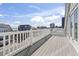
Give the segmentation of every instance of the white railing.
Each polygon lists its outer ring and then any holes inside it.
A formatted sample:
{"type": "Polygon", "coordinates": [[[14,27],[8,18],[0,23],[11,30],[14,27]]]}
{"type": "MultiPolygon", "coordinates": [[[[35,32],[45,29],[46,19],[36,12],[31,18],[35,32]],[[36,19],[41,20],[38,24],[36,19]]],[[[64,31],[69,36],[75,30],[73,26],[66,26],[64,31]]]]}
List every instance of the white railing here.
{"type": "Polygon", "coordinates": [[[50,33],[50,30],[48,29],[40,29],[42,30],[37,30],[23,31],[10,32],[6,32],[0,33],[0,39],[3,39],[1,40],[0,41],[0,55],[14,55],[22,50],[27,47],[31,45],[36,42],[50,33]]]}

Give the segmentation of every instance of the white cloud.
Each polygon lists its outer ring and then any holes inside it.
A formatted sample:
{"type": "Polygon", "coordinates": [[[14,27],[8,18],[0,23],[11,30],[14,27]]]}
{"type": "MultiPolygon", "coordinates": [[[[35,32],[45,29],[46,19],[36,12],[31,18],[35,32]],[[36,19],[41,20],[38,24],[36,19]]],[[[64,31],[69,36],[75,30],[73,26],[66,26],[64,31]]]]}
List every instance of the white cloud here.
{"type": "Polygon", "coordinates": [[[40,8],[38,6],[34,5],[29,5],[30,8],[32,8],[40,10],[40,8]]]}
{"type": "Polygon", "coordinates": [[[5,24],[7,24],[11,26],[11,28],[18,28],[18,25],[21,24],[17,21],[13,22],[9,22],[7,21],[6,23],[2,22],[5,24]]]}
{"type": "Polygon", "coordinates": [[[44,22],[43,18],[40,16],[36,16],[32,18],[31,21],[34,22],[44,22]]]}
{"type": "Polygon", "coordinates": [[[62,19],[60,15],[52,15],[54,16],[49,16],[45,18],[45,22],[48,23],[49,23],[47,26],[50,24],[51,23],[55,23],[55,25],[59,25],[60,27],[61,23],[61,19],[62,19]]]}
{"type": "Polygon", "coordinates": [[[47,16],[51,15],[56,14],[64,15],[65,9],[64,11],[64,7],[58,7],[56,8],[51,10],[43,11],[39,13],[28,14],[30,15],[27,16],[31,15],[29,16],[37,16],[35,15],[40,16],[47,16]]]}
{"type": "MultiPolygon", "coordinates": [[[[53,22],[57,25],[62,25],[60,23],[62,22],[60,22],[62,18],[60,17],[63,17],[65,12],[64,7],[60,7],[62,6],[58,7],[54,9],[40,12],[41,13],[37,12],[39,13],[33,13],[25,15],[15,16],[16,17],[24,17],[28,18],[26,17],[32,18],[30,20],[33,24],[33,25],[37,26],[40,25],[44,25],[48,26],[51,22],[53,22]]],[[[33,6],[30,7],[33,8],[37,8],[39,7],[33,6]]]]}
{"type": "Polygon", "coordinates": [[[7,14],[0,14],[0,17],[4,16],[2,17],[6,16],[10,16],[7,14]]]}
{"type": "Polygon", "coordinates": [[[43,22],[45,22],[43,17],[39,16],[36,16],[32,18],[31,21],[33,26],[41,26],[46,24],[43,22]]]}
{"type": "Polygon", "coordinates": [[[18,28],[18,27],[21,23],[21,21],[15,21],[14,23],[10,24],[12,28],[18,28]]]}
{"type": "Polygon", "coordinates": [[[0,16],[3,16],[1,13],[0,16]]]}
{"type": "Polygon", "coordinates": [[[55,15],[51,16],[44,17],[40,16],[36,16],[31,19],[31,21],[33,24],[33,26],[49,26],[51,22],[52,23],[56,23],[55,24],[60,26],[61,24],[61,20],[62,18],[58,15],[55,15]]]}
{"type": "Polygon", "coordinates": [[[61,16],[57,15],[52,15],[54,16],[49,16],[44,19],[47,21],[52,21],[59,18],[61,16]]]}
{"type": "MultiPolygon", "coordinates": [[[[46,10],[45,12],[45,10],[41,12],[33,13],[25,15],[21,15],[15,16],[13,17],[27,17],[40,16],[47,16],[57,14],[61,14],[59,15],[64,16],[65,11],[64,8],[65,7],[60,7],[62,6],[58,7],[54,9],[50,10],[46,10]]],[[[33,6],[32,5],[32,7],[33,7],[33,6]]]]}
{"type": "Polygon", "coordinates": [[[15,21],[16,24],[20,24],[22,22],[20,21],[15,21]]]}

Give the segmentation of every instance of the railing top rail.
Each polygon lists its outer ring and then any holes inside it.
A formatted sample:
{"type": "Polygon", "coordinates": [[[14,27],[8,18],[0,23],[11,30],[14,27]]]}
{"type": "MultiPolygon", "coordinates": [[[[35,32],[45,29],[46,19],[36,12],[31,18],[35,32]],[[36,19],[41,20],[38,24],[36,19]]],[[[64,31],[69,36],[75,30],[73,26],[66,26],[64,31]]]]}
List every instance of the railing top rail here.
{"type": "Polygon", "coordinates": [[[28,32],[34,31],[32,32],[39,31],[48,30],[46,29],[38,29],[36,30],[32,30],[20,31],[16,31],[6,32],[2,32],[1,31],[0,36],[6,35],[13,34],[23,33],[28,32]]]}

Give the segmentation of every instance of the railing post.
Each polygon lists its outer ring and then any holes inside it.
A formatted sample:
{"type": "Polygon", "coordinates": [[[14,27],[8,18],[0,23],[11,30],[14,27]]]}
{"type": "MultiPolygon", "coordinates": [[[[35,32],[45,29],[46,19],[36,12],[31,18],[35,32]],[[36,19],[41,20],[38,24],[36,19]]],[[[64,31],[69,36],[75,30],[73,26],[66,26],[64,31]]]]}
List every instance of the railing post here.
{"type": "Polygon", "coordinates": [[[8,35],[9,46],[8,47],[9,53],[10,51],[10,44],[11,46],[10,41],[10,35],[8,35]]]}
{"type": "Polygon", "coordinates": [[[22,38],[23,42],[22,40],[22,46],[24,46],[24,33],[22,33],[23,40],[22,38]]]}
{"type": "Polygon", "coordinates": [[[25,31],[23,34],[24,39],[23,37],[24,43],[24,47],[25,45],[25,31]]]}
{"type": "Polygon", "coordinates": [[[21,36],[20,38],[21,40],[21,44],[20,42],[22,48],[22,46],[22,32],[20,36],[21,36]]]}
{"type": "Polygon", "coordinates": [[[25,43],[25,47],[26,45],[26,33],[24,33],[25,43]]]}
{"type": "Polygon", "coordinates": [[[25,45],[27,46],[28,45],[27,42],[27,34],[26,33],[28,32],[25,32],[25,45]]]}
{"type": "Polygon", "coordinates": [[[22,32],[20,35],[21,43],[20,41],[21,48],[22,46],[22,32]]]}
{"type": "Polygon", "coordinates": [[[29,40],[31,40],[30,45],[34,44],[32,42],[34,38],[33,35],[33,30],[31,29],[30,35],[31,39],[29,40]]]}
{"type": "Polygon", "coordinates": [[[5,48],[6,50],[5,45],[5,34],[3,37],[3,57],[5,54],[5,48]]]}
{"type": "Polygon", "coordinates": [[[18,48],[18,34],[16,34],[17,36],[17,50],[18,48]]]}
{"type": "Polygon", "coordinates": [[[15,49],[15,41],[14,37],[15,37],[13,33],[13,52],[15,49]]]}
{"type": "Polygon", "coordinates": [[[20,48],[21,46],[21,32],[20,34],[20,48]]]}

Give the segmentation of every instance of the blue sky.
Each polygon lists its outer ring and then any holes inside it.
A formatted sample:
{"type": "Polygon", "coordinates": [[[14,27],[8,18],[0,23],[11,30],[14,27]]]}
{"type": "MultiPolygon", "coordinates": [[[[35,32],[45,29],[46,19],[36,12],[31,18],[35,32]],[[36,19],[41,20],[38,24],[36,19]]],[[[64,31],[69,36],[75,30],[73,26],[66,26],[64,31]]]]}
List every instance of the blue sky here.
{"type": "Polygon", "coordinates": [[[53,22],[57,25],[61,25],[61,19],[64,15],[65,10],[64,9],[64,3],[56,3],[58,4],[54,3],[3,3],[5,4],[0,4],[0,23],[3,23],[11,25],[12,28],[16,28],[18,25],[23,24],[29,24],[33,26],[40,26],[44,25],[45,26],[49,26],[49,24],[53,22]]]}

